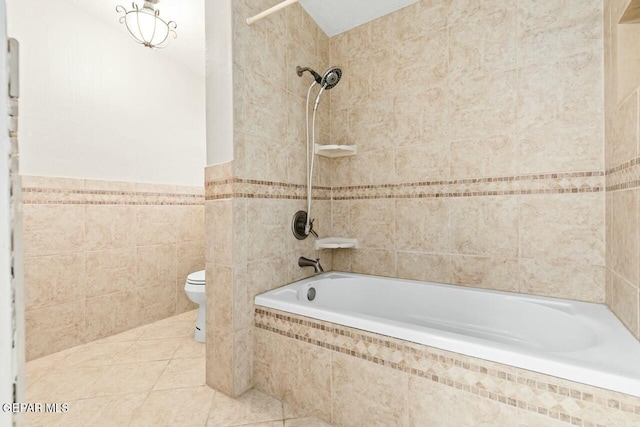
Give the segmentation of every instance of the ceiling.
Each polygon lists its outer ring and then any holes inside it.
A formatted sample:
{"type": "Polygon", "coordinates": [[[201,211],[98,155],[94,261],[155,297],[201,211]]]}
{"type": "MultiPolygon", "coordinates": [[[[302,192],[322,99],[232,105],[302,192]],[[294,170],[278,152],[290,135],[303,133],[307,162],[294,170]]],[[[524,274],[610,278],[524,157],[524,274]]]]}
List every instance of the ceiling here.
{"type": "Polygon", "coordinates": [[[420,0],[300,0],[300,3],[307,12],[322,29],[327,35],[331,37],[393,12],[410,5],[420,0]]]}
{"type": "MultiPolygon", "coordinates": [[[[157,6],[163,19],[174,20],[177,24],[178,38],[170,41],[170,45],[165,49],[156,50],[159,55],[163,55],[170,59],[181,63],[200,75],[204,76],[205,52],[204,0],[161,0],[157,6]]],[[[301,5],[327,35],[331,37],[417,2],[418,0],[300,0],[301,5]]],[[[118,31],[126,33],[126,29],[118,21],[119,16],[115,10],[116,6],[121,4],[127,8],[131,9],[131,0],[63,0],[118,31]]],[[[136,2],[141,5],[142,0],[136,2]]]]}
{"type": "MultiPolygon", "coordinates": [[[[204,0],[160,0],[156,8],[160,11],[160,16],[166,20],[174,20],[177,24],[178,39],[171,39],[168,47],[164,49],[156,49],[157,55],[163,55],[188,67],[200,75],[205,76],[205,39],[204,0]]],[[[119,21],[119,15],[115,9],[117,5],[123,5],[127,10],[131,9],[131,0],[63,0],[117,30],[127,34],[126,29],[119,21]]],[[[142,0],[136,0],[137,4],[142,5],[142,0]]]]}

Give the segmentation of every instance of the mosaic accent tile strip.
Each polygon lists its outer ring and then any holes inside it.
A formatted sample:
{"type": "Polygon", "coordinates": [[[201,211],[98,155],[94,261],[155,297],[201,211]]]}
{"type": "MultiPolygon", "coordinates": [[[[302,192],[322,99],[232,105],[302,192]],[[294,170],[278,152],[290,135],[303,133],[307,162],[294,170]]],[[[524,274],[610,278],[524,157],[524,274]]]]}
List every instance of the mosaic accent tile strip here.
{"type": "Polygon", "coordinates": [[[614,167],[606,171],[606,190],[611,191],[636,188],[640,187],[640,157],[639,157],[614,167]]]}
{"type": "MultiPolygon", "coordinates": [[[[314,187],[314,198],[321,200],[343,200],[393,198],[425,198],[539,194],[587,193],[604,191],[605,181],[603,171],[563,173],[532,175],[432,181],[397,184],[389,184],[336,187],[314,187]]],[[[304,185],[264,181],[247,180],[239,178],[234,178],[208,182],[206,186],[206,200],[212,200],[236,197],[253,198],[304,199],[306,189],[304,185]]]]}
{"type": "Polygon", "coordinates": [[[640,398],[589,386],[521,369],[363,331],[275,310],[256,307],[254,323],[257,328],[394,369],[512,406],[562,421],[575,426],[590,427],[640,425],[640,398]]]}
{"type": "Polygon", "coordinates": [[[545,194],[599,192],[604,190],[604,173],[596,170],[591,172],[559,173],[535,175],[432,181],[401,184],[370,185],[333,188],[333,200],[391,198],[421,198],[462,197],[508,195],[545,194]]]}
{"type": "MultiPolygon", "coordinates": [[[[306,186],[304,185],[276,182],[252,180],[237,178],[231,178],[222,180],[207,182],[205,188],[206,196],[206,200],[213,200],[231,198],[255,198],[278,199],[290,199],[301,200],[306,199],[306,186]]],[[[322,186],[314,186],[314,199],[319,200],[331,200],[331,188],[322,186]]]]}
{"type": "Polygon", "coordinates": [[[200,205],[204,204],[204,197],[202,193],[196,194],[189,192],[164,193],[154,192],[98,190],[81,189],[47,188],[24,187],[22,191],[24,204],[44,204],[67,205],[200,205]]]}

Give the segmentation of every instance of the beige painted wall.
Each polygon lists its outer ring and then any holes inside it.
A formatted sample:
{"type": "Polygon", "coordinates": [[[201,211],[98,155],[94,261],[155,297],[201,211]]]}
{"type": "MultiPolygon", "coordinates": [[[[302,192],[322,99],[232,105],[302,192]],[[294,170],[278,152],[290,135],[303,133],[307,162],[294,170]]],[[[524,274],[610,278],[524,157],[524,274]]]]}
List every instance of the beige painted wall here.
{"type": "Polygon", "coordinates": [[[629,4],[638,2],[625,0],[606,0],[605,5],[604,25],[605,29],[605,92],[607,192],[606,198],[607,266],[607,303],[629,330],[640,340],[640,232],[638,221],[640,214],[640,162],[639,111],[640,65],[637,46],[640,42],[640,23],[620,24],[620,19],[629,4]]]}
{"type": "Polygon", "coordinates": [[[603,50],[601,1],[570,2],[425,0],[331,39],[331,63],[345,69],[344,82],[331,93],[331,143],[358,144],[358,156],[334,161],[332,172],[332,233],[360,239],[361,249],[334,253],[334,269],[591,301],[604,302],[605,293],[603,158],[603,50]],[[372,196],[356,187],[373,185],[372,196]],[[411,192],[410,183],[423,183],[422,188],[411,192]]]}

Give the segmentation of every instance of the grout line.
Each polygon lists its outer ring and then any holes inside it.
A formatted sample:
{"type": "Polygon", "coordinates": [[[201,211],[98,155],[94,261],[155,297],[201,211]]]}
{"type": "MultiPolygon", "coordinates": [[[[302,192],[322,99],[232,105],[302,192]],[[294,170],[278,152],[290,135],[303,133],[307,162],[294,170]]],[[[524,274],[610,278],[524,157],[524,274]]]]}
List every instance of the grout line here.
{"type": "Polygon", "coordinates": [[[333,383],[334,359],[334,352],[329,352],[330,358],[330,417],[331,423],[335,422],[334,404],[335,400],[335,391],[333,383]]]}
{"type": "MultiPolygon", "coordinates": [[[[522,148],[520,130],[521,114],[519,102],[521,94],[521,72],[520,63],[521,47],[520,43],[521,39],[520,16],[520,0],[515,0],[515,22],[516,26],[515,30],[516,38],[515,60],[516,72],[516,84],[515,88],[516,92],[515,108],[516,116],[515,136],[516,152],[516,162],[518,174],[523,171],[522,153],[522,148]]],[[[522,235],[523,231],[522,210],[522,196],[517,196],[518,224],[518,249],[517,262],[518,274],[517,278],[518,282],[517,286],[518,292],[522,292],[522,235]]]]}
{"type": "Polygon", "coordinates": [[[523,231],[522,208],[522,197],[518,196],[516,200],[517,202],[517,208],[518,234],[517,243],[518,247],[517,262],[518,273],[517,278],[518,282],[517,285],[518,292],[522,293],[522,243],[523,231]]]}

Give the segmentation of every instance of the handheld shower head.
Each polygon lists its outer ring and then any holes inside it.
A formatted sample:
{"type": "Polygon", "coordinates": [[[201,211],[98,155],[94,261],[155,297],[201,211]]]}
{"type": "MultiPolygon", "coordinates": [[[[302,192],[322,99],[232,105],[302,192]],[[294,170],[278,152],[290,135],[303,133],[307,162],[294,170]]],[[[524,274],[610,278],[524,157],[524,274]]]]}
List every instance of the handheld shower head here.
{"type": "Polygon", "coordinates": [[[312,69],[308,67],[304,67],[297,66],[296,69],[297,75],[301,78],[304,72],[309,72],[313,76],[316,83],[322,86],[327,90],[331,89],[337,85],[341,79],[342,73],[341,69],[337,67],[330,67],[321,77],[317,72],[312,69]]]}
{"type": "Polygon", "coordinates": [[[317,238],[317,234],[313,230],[313,222],[311,219],[311,208],[313,181],[313,173],[315,156],[316,136],[316,119],[317,111],[321,97],[325,90],[329,90],[336,86],[341,79],[342,71],[336,67],[331,67],[321,76],[313,70],[307,67],[303,68],[297,65],[296,71],[300,78],[306,70],[313,75],[314,79],[313,83],[309,86],[306,99],[306,138],[307,148],[306,152],[307,170],[307,177],[306,181],[307,193],[307,209],[303,238],[312,233],[317,238]],[[315,104],[313,110],[313,115],[310,133],[309,109],[312,91],[316,85],[320,85],[320,89],[315,100],[315,104]]]}
{"type": "Polygon", "coordinates": [[[317,110],[320,100],[322,95],[325,90],[330,90],[338,84],[341,79],[342,73],[341,69],[337,67],[330,67],[324,74],[321,81],[321,88],[317,96],[314,107],[314,111],[317,110]]]}
{"type": "Polygon", "coordinates": [[[322,77],[320,84],[325,87],[325,90],[329,90],[336,86],[341,80],[342,72],[340,68],[336,67],[331,67],[326,71],[322,77]]]}

